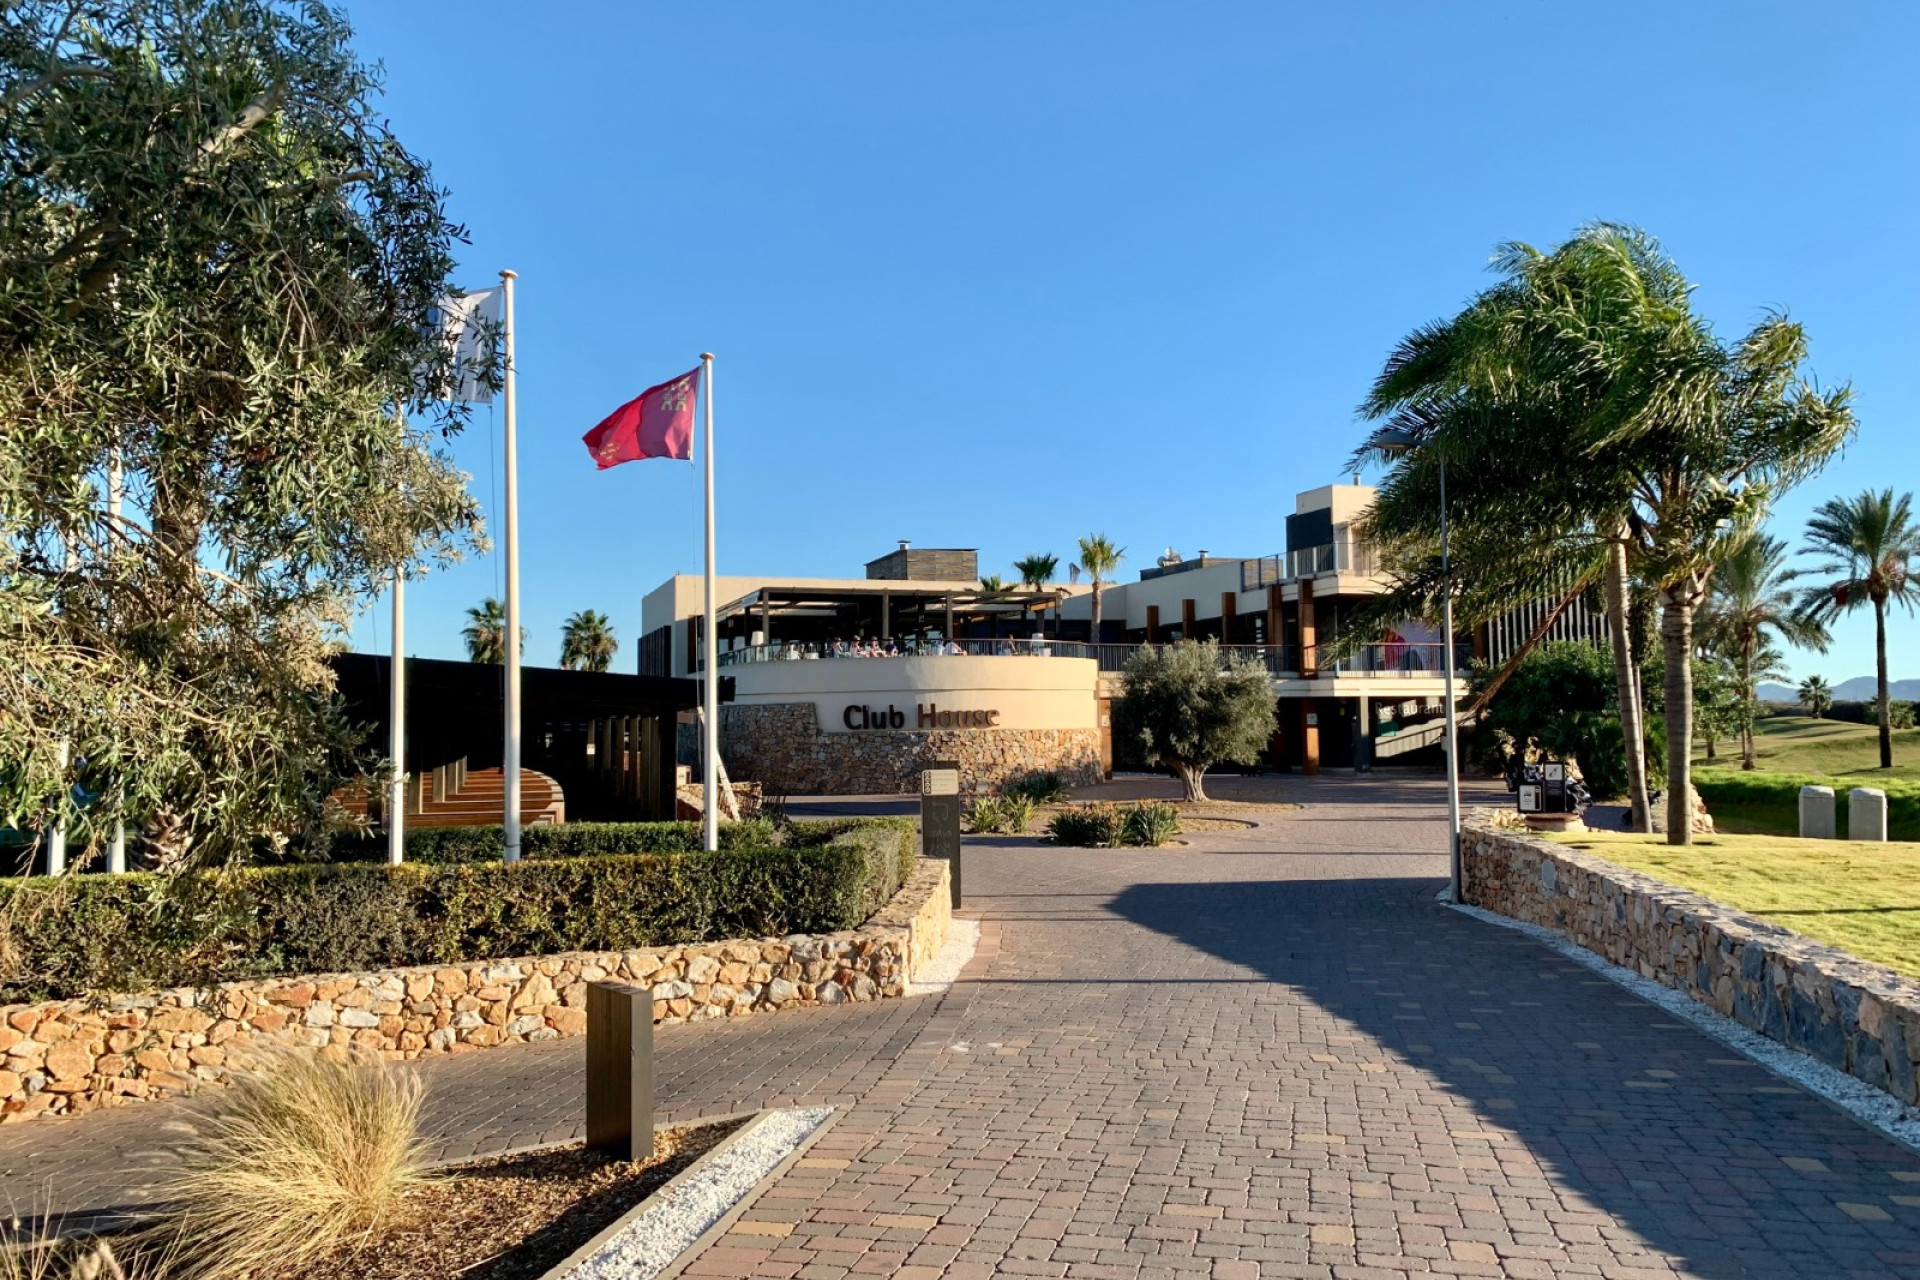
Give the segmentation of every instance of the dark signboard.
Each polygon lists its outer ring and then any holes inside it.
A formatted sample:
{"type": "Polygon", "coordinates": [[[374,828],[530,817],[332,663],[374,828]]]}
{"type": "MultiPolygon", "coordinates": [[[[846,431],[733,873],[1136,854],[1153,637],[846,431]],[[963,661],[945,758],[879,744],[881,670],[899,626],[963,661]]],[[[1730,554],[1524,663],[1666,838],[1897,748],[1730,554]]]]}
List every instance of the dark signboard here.
{"type": "Polygon", "coordinates": [[[921,772],[920,785],[921,808],[920,851],[923,857],[948,859],[950,865],[951,899],[953,908],[961,906],[961,804],[959,767],[956,761],[937,761],[921,772]]]}

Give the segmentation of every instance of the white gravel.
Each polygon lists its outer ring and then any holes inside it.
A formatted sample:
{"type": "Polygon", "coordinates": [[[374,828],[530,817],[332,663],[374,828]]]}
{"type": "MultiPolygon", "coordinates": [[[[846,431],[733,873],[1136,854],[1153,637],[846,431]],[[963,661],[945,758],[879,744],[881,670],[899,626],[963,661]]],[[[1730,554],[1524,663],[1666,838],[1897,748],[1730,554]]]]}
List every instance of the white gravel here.
{"type": "Polygon", "coordinates": [[[973,957],[980,935],[979,920],[955,917],[950,922],[946,939],[934,958],[910,983],[909,996],[918,996],[941,993],[949,990],[968,961],[973,957]]]}
{"type": "Polygon", "coordinates": [[[832,1107],[771,1111],[761,1115],[723,1151],[701,1163],[692,1176],[650,1197],[642,1211],[597,1252],[565,1274],[565,1280],[652,1280],[726,1214],[827,1119],[832,1107]]]}
{"type": "Polygon", "coordinates": [[[1805,1054],[1762,1035],[1675,990],[1611,962],[1550,929],[1471,906],[1450,904],[1453,910],[1530,936],[1562,955],[1670,1013],[1791,1082],[1801,1086],[1902,1145],[1920,1152],[1920,1112],[1881,1090],[1805,1054]]]}

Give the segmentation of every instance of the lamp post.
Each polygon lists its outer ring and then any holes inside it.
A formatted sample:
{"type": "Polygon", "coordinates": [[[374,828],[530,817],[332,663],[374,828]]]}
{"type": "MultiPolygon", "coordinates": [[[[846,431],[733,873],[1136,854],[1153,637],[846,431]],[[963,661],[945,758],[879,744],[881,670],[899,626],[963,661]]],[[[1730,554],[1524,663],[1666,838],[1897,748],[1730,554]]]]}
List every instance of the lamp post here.
{"type": "MultiPolygon", "coordinates": [[[[1443,595],[1443,650],[1446,782],[1447,792],[1449,847],[1449,900],[1458,903],[1462,895],[1461,821],[1457,755],[1458,739],[1455,686],[1455,665],[1449,519],[1446,491],[1446,459],[1443,454],[1437,457],[1439,468],[1441,559],[1443,595]]],[[[1405,457],[1421,444],[1420,439],[1398,428],[1386,428],[1374,434],[1369,445],[1385,458],[1405,457]]]]}

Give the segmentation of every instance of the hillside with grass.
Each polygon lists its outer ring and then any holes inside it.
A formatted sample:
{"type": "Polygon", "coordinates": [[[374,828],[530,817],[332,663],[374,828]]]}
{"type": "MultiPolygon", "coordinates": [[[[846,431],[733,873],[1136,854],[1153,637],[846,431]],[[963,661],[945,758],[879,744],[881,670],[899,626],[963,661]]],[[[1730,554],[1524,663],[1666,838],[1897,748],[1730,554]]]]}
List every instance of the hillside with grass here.
{"type": "Polygon", "coordinates": [[[1742,771],[1737,749],[1722,748],[1712,761],[1697,747],[1694,782],[1721,830],[1776,835],[1798,835],[1798,792],[1804,784],[1826,785],[1834,788],[1841,831],[1846,830],[1849,791],[1857,786],[1886,790],[1889,803],[1889,835],[1895,840],[1920,840],[1920,730],[1896,730],[1892,735],[1895,764],[1891,770],[1878,768],[1877,726],[1799,715],[1776,715],[1756,723],[1756,771],[1742,771]]]}

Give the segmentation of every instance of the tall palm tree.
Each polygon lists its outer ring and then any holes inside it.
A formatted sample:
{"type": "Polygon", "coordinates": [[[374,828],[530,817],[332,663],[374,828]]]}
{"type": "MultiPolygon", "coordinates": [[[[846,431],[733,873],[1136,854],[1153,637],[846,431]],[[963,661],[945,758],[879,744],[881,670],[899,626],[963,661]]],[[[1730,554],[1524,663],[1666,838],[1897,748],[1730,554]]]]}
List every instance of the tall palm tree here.
{"type": "Polygon", "coordinates": [[[1078,566],[1089,577],[1091,584],[1091,642],[1098,644],[1101,638],[1103,584],[1115,571],[1124,555],[1124,548],[1117,547],[1104,533],[1089,535],[1078,540],[1079,559],[1078,566]]]}
{"type": "Polygon", "coordinates": [[[1800,555],[1819,557],[1822,562],[1795,575],[1825,579],[1803,590],[1801,610],[1809,620],[1827,622],[1870,601],[1875,615],[1880,768],[1892,768],[1891,714],[1886,632],[1888,604],[1901,604],[1911,613],[1920,597],[1920,578],[1915,562],[1920,560],[1920,524],[1914,521],[1911,493],[1864,491],[1853,499],[1829,499],[1811,516],[1800,555]]]}
{"type": "Polygon", "coordinates": [[[462,632],[471,661],[478,663],[505,664],[505,608],[497,598],[486,598],[481,605],[467,610],[468,622],[462,632]]]}
{"type": "Polygon", "coordinates": [[[1824,677],[1817,675],[1811,675],[1802,682],[1797,692],[1797,698],[1813,718],[1820,718],[1831,708],[1833,701],[1833,692],[1824,677]]]}
{"type": "MultiPolygon", "coordinates": [[[[1764,674],[1760,667],[1772,639],[1825,653],[1830,639],[1827,630],[1817,619],[1795,611],[1795,591],[1787,584],[1793,575],[1785,566],[1787,547],[1783,540],[1755,532],[1737,542],[1715,569],[1703,618],[1702,634],[1707,644],[1735,664],[1739,696],[1749,709],[1757,699],[1756,683],[1764,674]]],[[[1741,723],[1742,769],[1753,770],[1757,767],[1751,714],[1745,714],[1741,723]]]]}
{"type": "MultiPolygon", "coordinates": [[[[1034,553],[1013,562],[1013,568],[1019,575],[1019,580],[1023,586],[1032,591],[1037,592],[1045,588],[1058,571],[1059,563],[1058,557],[1049,553],[1034,553]]],[[[1044,605],[1041,618],[1044,626],[1044,605]]]]}
{"type": "Polygon", "coordinates": [[[1495,572],[1500,585],[1544,577],[1557,547],[1569,573],[1591,572],[1595,556],[1605,561],[1624,737],[1637,744],[1629,719],[1640,703],[1630,668],[1623,668],[1622,567],[1655,593],[1661,611],[1670,844],[1691,843],[1692,656],[1694,619],[1715,565],[1765,508],[1768,497],[1816,472],[1854,430],[1847,387],[1821,394],[1797,376],[1807,354],[1805,332],[1781,316],[1769,317],[1737,343],[1723,343],[1691,308],[1691,284],[1649,235],[1631,228],[1596,223],[1548,254],[1521,243],[1503,247],[1494,264],[1504,278],[1453,320],[1419,330],[1394,352],[1362,411],[1418,443],[1397,461],[1380,498],[1430,539],[1438,520],[1433,478],[1449,460],[1448,477],[1460,485],[1449,508],[1462,542],[1488,566],[1503,538],[1517,568],[1495,572]],[[1501,500],[1480,473],[1522,465],[1524,481],[1501,500]]]}
{"type": "Polygon", "coordinates": [[[563,641],[560,662],[563,669],[606,673],[619,646],[607,615],[590,610],[583,610],[569,617],[563,625],[563,641]]]}

